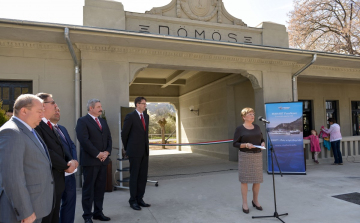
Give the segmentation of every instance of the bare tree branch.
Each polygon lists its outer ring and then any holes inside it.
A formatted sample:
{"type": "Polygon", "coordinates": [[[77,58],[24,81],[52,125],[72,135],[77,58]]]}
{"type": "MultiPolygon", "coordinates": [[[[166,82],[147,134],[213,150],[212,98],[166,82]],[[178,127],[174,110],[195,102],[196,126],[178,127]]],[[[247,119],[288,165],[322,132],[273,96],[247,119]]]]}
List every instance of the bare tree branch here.
{"type": "Polygon", "coordinates": [[[348,54],[354,54],[359,55],[360,49],[360,0],[294,0],[294,10],[289,13],[288,29],[290,42],[291,46],[303,49],[318,50],[341,53],[348,54]]]}

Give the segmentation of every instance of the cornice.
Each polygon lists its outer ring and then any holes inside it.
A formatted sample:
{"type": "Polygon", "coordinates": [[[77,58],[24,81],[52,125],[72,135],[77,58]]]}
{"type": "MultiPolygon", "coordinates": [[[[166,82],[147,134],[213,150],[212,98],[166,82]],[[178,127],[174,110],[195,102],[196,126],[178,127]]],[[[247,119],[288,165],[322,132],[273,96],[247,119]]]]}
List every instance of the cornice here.
{"type": "MultiPolygon", "coordinates": [[[[294,69],[298,69],[304,66],[301,64],[297,64],[296,62],[276,60],[272,60],[255,58],[237,57],[233,56],[205,54],[197,53],[163,50],[140,48],[136,48],[116,46],[104,45],[98,45],[82,44],[76,43],[74,47],[76,52],[84,51],[88,51],[111,52],[123,54],[138,54],[155,56],[159,56],[181,58],[189,59],[210,60],[217,60],[241,63],[262,64],[284,66],[290,66],[294,69]]],[[[34,49],[47,50],[64,51],[68,51],[68,48],[66,44],[45,43],[35,42],[16,41],[12,40],[0,39],[0,47],[34,49]]],[[[355,72],[360,73],[360,69],[350,68],[337,67],[325,66],[313,65],[308,68],[310,70],[324,70],[340,72],[355,72]]]]}
{"type": "MultiPolygon", "coordinates": [[[[310,70],[324,70],[340,72],[355,72],[360,73],[360,69],[351,68],[337,67],[325,66],[313,65],[308,68],[310,70]]],[[[293,66],[294,68],[298,69],[302,68],[305,64],[297,64],[293,66]]]]}
{"type": "MultiPolygon", "coordinates": [[[[0,39],[0,47],[17,48],[35,49],[46,50],[65,51],[69,51],[68,48],[69,47],[65,44],[46,43],[34,42],[17,41],[11,40],[0,39]]],[[[75,48],[75,52],[79,52],[79,50],[75,48]]]]}
{"type": "MultiPolygon", "coordinates": [[[[140,54],[145,55],[171,57],[192,59],[207,60],[216,60],[234,62],[238,63],[257,64],[273,65],[284,66],[290,66],[295,69],[299,69],[305,65],[303,64],[299,64],[295,62],[278,60],[274,60],[254,58],[239,57],[222,55],[216,55],[196,53],[162,50],[151,49],[141,48],[133,48],[116,46],[104,45],[75,44],[79,49],[83,51],[99,51],[112,52],[124,54],[140,54]]],[[[310,70],[325,70],[341,72],[356,72],[360,73],[360,69],[348,68],[339,67],[323,66],[313,65],[308,68],[310,70]]]]}
{"type": "Polygon", "coordinates": [[[144,55],[157,56],[172,57],[189,59],[208,60],[213,60],[226,61],[239,63],[263,64],[267,64],[283,66],[293,66],[297,63],[293,62],[276,60],[270,60],[254,58],[239,57],[222,55],[203,54],[199,53],[183,52],[163,50],[150,49],[142,48],[133,48],[116,46],[104,45],[75,44],[82,51],[90,51],[107,52],[111,52],[123,54],[140,54],[144,55]]]}

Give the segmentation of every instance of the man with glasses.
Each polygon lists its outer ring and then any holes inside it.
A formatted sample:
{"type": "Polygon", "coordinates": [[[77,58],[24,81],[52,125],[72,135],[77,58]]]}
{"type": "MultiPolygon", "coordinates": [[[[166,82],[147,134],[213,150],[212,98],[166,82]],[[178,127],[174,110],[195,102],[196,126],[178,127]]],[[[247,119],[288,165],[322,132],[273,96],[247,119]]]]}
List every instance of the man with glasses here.
{"type": "MultiPolygon", "coordinates": [[[[65,189],[62,195],[60,213],[60,223],[74,223],[75,216],[76,198],[76,179],[74,174],[65,173],[65,189]]],[[[57,124],[60,120],[60,109],[61,108],[57,107],[54,115],[50,119],[51,123],[53,127],[60,137],[59,137],[62,143],[63,147],[66,152],[70,153],[73,159],[77,160],[77,156],[76,147],[74,143],[71,139],[66,128],[64,126],[57,124]]]]}
{"type": "Polygon", "coordinates": [[[64,172],[71,173],[77,168],[78,164],[77,160],[73,160],[71,154],[67,152],[64,149],[60,139],[60,137],[51,124],[50,119],[55,113],[57,105],[53,99],[51,94],[45,93],[39,93],[36,95],[44,101],[44,116],[41,121],[39,125],[35,128],[36,130],[44,141],[48,148],[52,164],[52,169],[53,177],[55,182],[54,201],[55,199],[54,207],[51,213],[42,220],[43,223],[59,223],[59,215],[61,199],[63,192],[65,188],[65,177],[64,172]]]}
{"type": "Polygon", "coordinates": [[[145,203],[143,199],[145,192],[146,185],[147,181],[148,170],[149,156],[149,142],[148,135],[149,117],[146,113],[146,99],[143,97],[137,97],[134,102],[136,110],[126,115],[121,133],[122,140],[126,154],[129,158],[130,166],[130,196],[129,203],[131,208],[135,210],[141,210],[141,207],[150,207],[150,204],[145,203]]]}

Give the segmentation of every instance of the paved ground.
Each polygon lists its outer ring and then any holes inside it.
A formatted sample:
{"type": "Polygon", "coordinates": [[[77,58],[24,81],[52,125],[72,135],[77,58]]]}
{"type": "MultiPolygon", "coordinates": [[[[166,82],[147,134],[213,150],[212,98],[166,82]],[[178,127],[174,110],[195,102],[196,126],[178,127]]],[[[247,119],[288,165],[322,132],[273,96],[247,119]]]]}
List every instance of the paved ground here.
{"type": "MultiPolygon", "coordinates": [[[[268,223],[281,221],[274,218],[252,219],[253,216],[274,214],[274,208],[272,184],[272,176],[264,172],[264,181],[261,185],[260,194],[260,202],[264,210],[259,211],[251,207],[250,214],[244,214],[241,210],[241,202],[240,185],[237,175],[237,163],[197,154],[177,153],[172,150],[166,150],[167,155],[151,155],[150,164],[149,178],[159,180],[159,188],[152,184],[148,183],[144,200],[153,205],[149,208],[145,208],[141,211],[133,211],[128,204],[129,194],[128,190],[119,190],[105,194],[104,214],[112,218],[111,222],[128,223],[136,222],[149,223],[224,223],[241,222],[268,223]]],[[[296,223],[311,222],[322,223],[335,222],[356,223],[360,222],[360,206],[355,204],[334,198],[331,196],[348,193],[360,192],[360,163],[346,163],[342,166],[335,166],[327,164],[312,165],[307,167],[307,175],[293,175],[275,176],[278,213],[288,212],[290,214],[281,218],[286,222],[296,223]]],[[[79,193],[77,199],[76,222],[82,222],[81,194],[79,193]]],[[[248,195],[249,205],[251,205],[251,190],[248,195]]]]}

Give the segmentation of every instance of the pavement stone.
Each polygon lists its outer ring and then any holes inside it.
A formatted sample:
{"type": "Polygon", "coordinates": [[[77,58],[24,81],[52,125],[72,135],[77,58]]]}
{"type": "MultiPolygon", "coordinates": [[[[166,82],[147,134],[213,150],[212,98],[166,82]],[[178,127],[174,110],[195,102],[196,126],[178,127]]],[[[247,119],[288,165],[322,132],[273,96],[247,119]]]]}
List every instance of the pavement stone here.
{"type": "MultiPolygon", "coordinates": [[[[119,190],[109,193],[105,193],[104,208],[104,214],[112,218],[111,222],[128,223],[132,222],[153,223],[218,223],[247,222],[262,223],[281,222],[275,218],[252,219],[252,216],[274,215],[274,208],[272,176],[264,172],[264,181],[261,185],[259,200],[264,210],[260,212],[251,206],[251,186],[249,186],[248,200],[251,214],[243,214],[241,207],[240,183],[238,180],[237,163],[198,154],[176,152],[171,155],[171,151],[166,155],[152,155],[150,159],[149,180],[159,180],[159,187],[155,187],[153,183],[148,183],[144,200],[152,205],[150,208],[144,208],[140,211],[135,211],[130,208],[128,203],[129,195],[129,190],[119,190]]],[[[336,166],[327,164],[311,165],[307,166],[307,175],[293,175],[275,176],[277,205],[279,215],[286,212],[290,215],[281,217],[282,221],[296,223],[311,222],[330,223],[334,222],[360,223],[360,205],[338,199],[331,196],[349,193],[360,192],[360,163],[345,162],[343,166],[336,166]]],[[[82,222],[81,191],[78,190],[75,222],[82,222]]]]}

